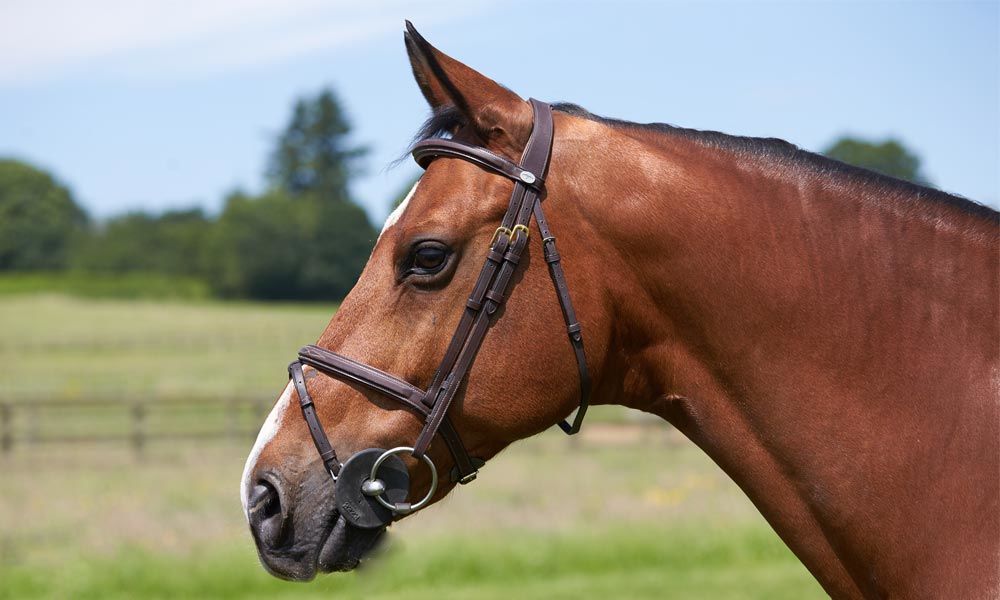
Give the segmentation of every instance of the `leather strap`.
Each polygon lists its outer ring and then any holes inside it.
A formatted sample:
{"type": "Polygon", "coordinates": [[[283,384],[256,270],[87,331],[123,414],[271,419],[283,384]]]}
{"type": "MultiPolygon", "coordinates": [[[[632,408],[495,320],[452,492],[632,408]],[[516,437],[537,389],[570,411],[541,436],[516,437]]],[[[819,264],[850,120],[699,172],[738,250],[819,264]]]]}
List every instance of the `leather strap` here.
{"type": "Polygon", "coordinates": [[[413,156],[418,165],[426,169],[435,158],[441,157],[458,158],[472,163],[534,189],[540,192],[544,186],[541,172],[531,170],[526,163],[522,161],[524,168],[484,148],[448,139],[433,138],[416,143],[412,151],[413,156]]]}
{"type": "Polygon", "coordinates": [[[309,429],[316,448],[322,460],[325,467],[334,479],[339,474],[341,466],[320,422],[316,413],[314,404],[308,392],[301,363],[295,360],[288,367],[289,376],[295,388],[299,398],[301,411],[309,429]]]}
{"type": "Polygon", "coordinates": [[[299,350],[299,361],[313,367],[329,376],[342,380],[361,384],[410,407],[426,416],[430,409],[422,403],[424,392],[411,384],[375,368],[358,362],[315,345],[308,345],[299,350]]]}
{"type": "Polygon", "coordinates": [[[534,213],[542,237],[543,254],[551,275],[567,329],[567,333],[573,350],[578,369],[580,385],[580,403],[572,424],[564,419],[557,424],[565,433],[572,435],[579,432],[588,408],[591,382],[583,344],[582,329],[575,312],[556,245],[556,238],[552,235],[540,203],[536,203],[534,213]]]}

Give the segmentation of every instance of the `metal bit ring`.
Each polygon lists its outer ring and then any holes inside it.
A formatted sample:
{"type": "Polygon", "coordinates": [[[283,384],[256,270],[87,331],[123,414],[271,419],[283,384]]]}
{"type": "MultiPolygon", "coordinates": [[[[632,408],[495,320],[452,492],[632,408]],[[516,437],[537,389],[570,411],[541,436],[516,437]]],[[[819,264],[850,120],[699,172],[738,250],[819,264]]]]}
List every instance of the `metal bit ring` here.
{"type": "MultiPolygon", "coordinates": [[[[432,479],[430,487],[426,495],[419,501],[411,505],[408,510],[401,510],[395,505],[390,503],[384,499],[381,493],[373,497],[383,506],[394,513],[394,515],[404,514],[408,514],[426,506],[430,501],[436,490],[438,483],[438,474],[435,466],[431,459],[425,454],[421,458],[430,470],[432,479]]],[[[415,449],[411,447],[401,446],[384,451],[375,461],[370,472],[369,481],[372,482],[378,481],[377,474],[379,468],[387,458],[395,454],[412,453],[415,449]]]]}

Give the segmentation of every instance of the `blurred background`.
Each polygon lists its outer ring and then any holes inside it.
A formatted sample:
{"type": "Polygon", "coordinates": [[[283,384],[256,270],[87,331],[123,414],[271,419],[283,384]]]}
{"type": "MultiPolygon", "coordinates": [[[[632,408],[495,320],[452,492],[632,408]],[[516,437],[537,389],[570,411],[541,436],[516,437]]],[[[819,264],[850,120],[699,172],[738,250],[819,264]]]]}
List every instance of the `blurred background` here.
{"type": "Polygon", "coordinates": [[[605,116],[784,139],[829,156],[998,206],[1000,152],[1000,13],[997,2],[349,2],[306,0],[115,1],[7,0],[0,5],[0,598],[329,596],[415,598],[599,597],[787,598],[822,597],[821,590],[732,483],[691,444],[659,422],[616,408],[598,409],[578,440],[549,432],[509,449],[484,470],[477,483],[395,528],[387,551],[359,572],[302,585],[274,581],[258,566],[237,498],[240,473],[257,429],[286,380],[285,366],[299,346],[315,340],[362,269],[385,217],[419,173],[408,159],[391,167],[428,111],[408,69],[401,24],[408,17],[433,44],[526,97],[574,102],[605,116]]]}

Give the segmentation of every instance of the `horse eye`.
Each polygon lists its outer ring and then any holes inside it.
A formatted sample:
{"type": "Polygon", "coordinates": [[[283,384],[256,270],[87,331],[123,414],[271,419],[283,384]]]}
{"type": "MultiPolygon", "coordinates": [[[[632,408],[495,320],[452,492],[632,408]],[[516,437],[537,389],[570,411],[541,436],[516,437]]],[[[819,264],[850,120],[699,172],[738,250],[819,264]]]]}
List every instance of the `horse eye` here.
{"type": "Polygon", "coordinates": [[[445,264],[448,257],[448,252],[446,248],[437,244],[425,244],[417,247],[413,252],[412,257],[412,265],[410,271],[416,274],[432,274],[438,272],[445,264]]]}

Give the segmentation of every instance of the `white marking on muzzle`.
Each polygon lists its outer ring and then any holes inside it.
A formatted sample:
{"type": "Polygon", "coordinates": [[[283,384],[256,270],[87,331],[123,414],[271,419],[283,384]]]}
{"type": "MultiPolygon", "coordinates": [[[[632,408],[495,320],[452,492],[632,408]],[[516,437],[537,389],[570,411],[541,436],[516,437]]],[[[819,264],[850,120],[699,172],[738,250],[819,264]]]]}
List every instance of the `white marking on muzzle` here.
{"type": "Polygon", "coordinates": [[[263,449],[275,436],[281,424],[286,409],[290,403],[292,393],[294,388],[292,382],[289,382],[264,422],[246,462],[241,481],[241,500],[244,513],[248,518],[248,499],[252,483],[250,479],[257,461],[263,449]]]}
{"type": "Polygon", "coordinates": [[[403,200],[389,215],[386,220],[379,237],[387,230],[397,222],[402,215],[415,192],[419,184],[420,180],[418,179],[403,200]]]}

